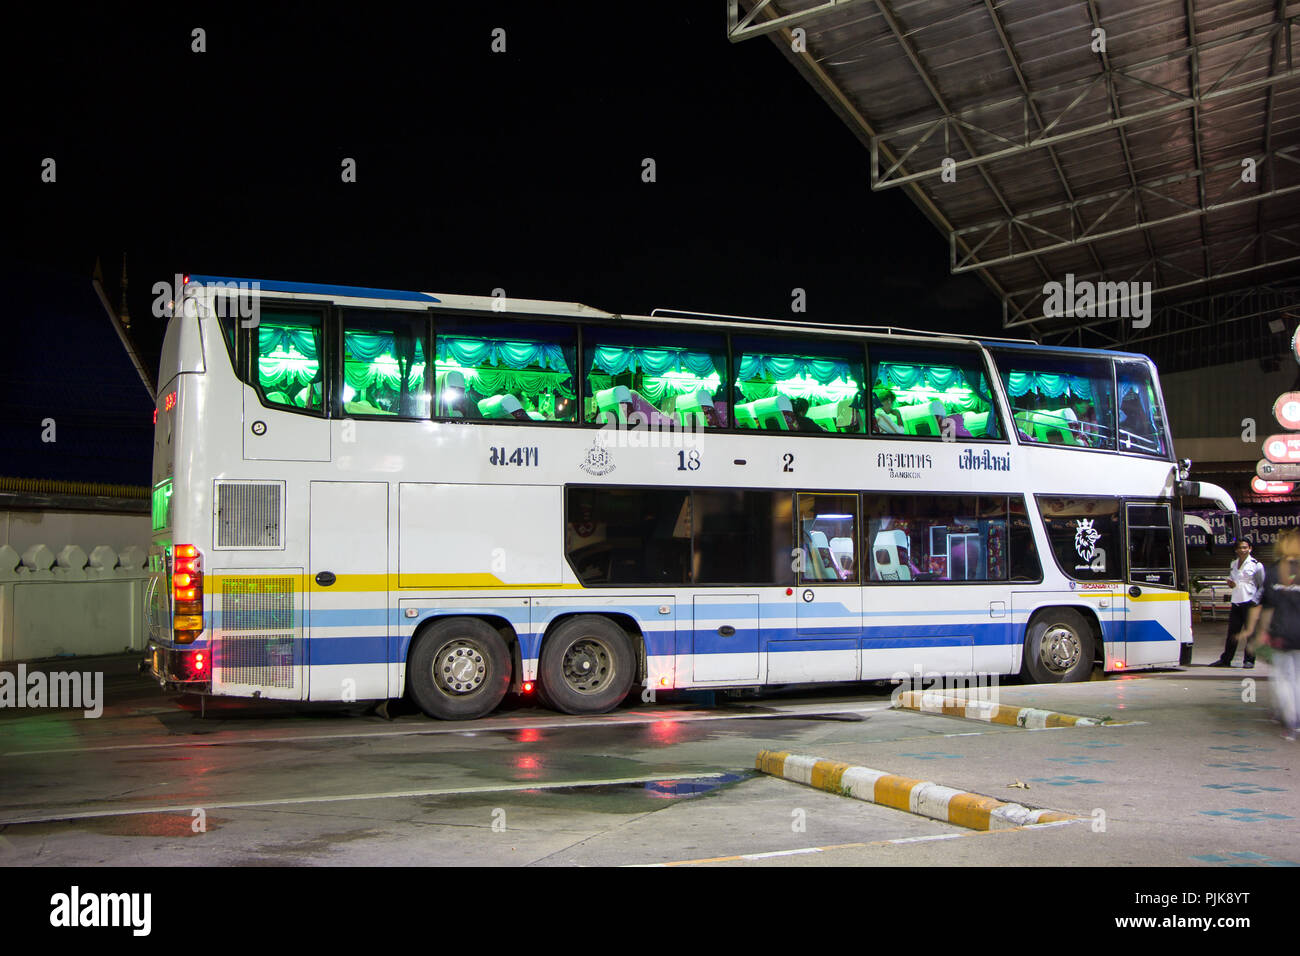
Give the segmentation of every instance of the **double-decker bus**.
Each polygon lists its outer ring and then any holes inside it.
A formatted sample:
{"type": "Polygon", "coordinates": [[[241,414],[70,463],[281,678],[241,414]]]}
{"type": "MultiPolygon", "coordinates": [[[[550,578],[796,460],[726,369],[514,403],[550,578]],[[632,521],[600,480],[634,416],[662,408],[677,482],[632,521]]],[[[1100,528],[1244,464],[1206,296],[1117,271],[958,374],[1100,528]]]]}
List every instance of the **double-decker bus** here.
{"type": "Polygon", "coordinates": [[[681,314],[624,317],[576,304],[187,276],[164,338],[156,413],[148,667],[163,685],[193,692],[299,701],[364,701],[410,696],[426,714],[447,720],[487,715],[512,691],[574,715],[610,711],[633,689],[734,689],[945,674],[1020,674],[1045,683],[1190,661],[1191,628],[1180,495],[1202,494],[1235,511],[1222,489],[1186,482],[1186,465],[1175,461],[1156,371],[1145,356],[957,336],[681,314]]]}

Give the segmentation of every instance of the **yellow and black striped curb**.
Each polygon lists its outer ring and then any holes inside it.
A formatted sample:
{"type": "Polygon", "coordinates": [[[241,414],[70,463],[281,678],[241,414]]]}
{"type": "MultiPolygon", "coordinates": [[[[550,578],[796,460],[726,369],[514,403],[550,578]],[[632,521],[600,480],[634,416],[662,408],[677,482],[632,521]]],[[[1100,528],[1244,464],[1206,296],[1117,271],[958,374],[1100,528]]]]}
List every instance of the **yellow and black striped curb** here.
{"type": "Polygon", "coordinates": [[[957,790],[931,782],[889,774],[879,770],[802,755],[763,750],[757,755],[755,766],[761,772],[826,791],[905,811],[976,830],[1008,829],[1020,826],[1075,820],[1076,816],[1056,811],[1030,808],[974,793],[957,790]]]}
{"type": "Polygon", "coordinates": [[[896,708],[963,718],[1030,729],[1041,729],[1059,727],[1115,725],[1126,723],[1103,718],[1085,717],[1026,707],[1018,708],[1000,705],[987,700],[952,697],[925,691],[906,691],[899,696],[896,708]]]}

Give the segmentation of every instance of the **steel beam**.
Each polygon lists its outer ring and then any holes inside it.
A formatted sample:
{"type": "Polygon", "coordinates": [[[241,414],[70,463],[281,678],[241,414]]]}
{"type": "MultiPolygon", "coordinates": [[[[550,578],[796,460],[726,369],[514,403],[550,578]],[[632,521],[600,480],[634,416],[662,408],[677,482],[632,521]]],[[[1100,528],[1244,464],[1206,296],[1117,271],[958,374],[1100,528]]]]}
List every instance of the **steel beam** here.
{"type": "MultiPolygon", "coordinates": [[[[1018,262],[1022,260],[1195,218],[1205,219],[1209,214],[1243,206],[1300,191],[1300,184],[1270,188],[1234,199],[1225,199],[1240,183],[1239,178],[1217,198],[1182,212],[1156,218],[1144,218],[1134,223],[1102,231],[1098,229],[1114,209],[1143,194],[1178,205],[1188,205],[1173,197],[1160,195],[1159,188],[1196,179],[1201,181],[1200,195],[1204,195],[1204,175],[1200,169],[1148,183],[1138,183],[1136,188],[1120,189],[1020,214],[1014,217],[957,230],[950,234],[950,271],[956,274],[1018,262]],[[1008,228],[1012,222],[1028,226],[1049,239],[1047,243],[990,258],[977,256],[991,237],[1008,228]],[[1064,235],[1032,221],[1063,212],[1070,212],[1072,229],[1076,220],[1082,224],[1084,208],[1109,202],[1105,210],[1079,232],[1064,235]],[[970,251],[959,260],[956,253],[956,243],[959,236],[964,238],[970,251]]],[[[1300,164],[1300,145],[1257,158],[1257,168],[1276,158],[1300,164]]],[[[1207,172],[1240,167],[1240,159],[1211,166],[1207,172]]]]}
{"type": "MultiPolygon", "coordinates": [[[[1153,285],[1152,292],[1153,296],[1191,288],[1268,269],[1300,262],[1300,254],[1272,258],[1252,265],[1233,269],[1229,267],[1252,245],[1267,238],[1292,247],[1294,252],[1300,253],[1300,237],[1285,236],[1283,232],[1300,230],[1300,222],[1278,227],[1266,233],[1250,237],[1246,243],[1209,275],[1199,276],[1165,259],[1149,260],[1139,265],[1128,280],[1117,280],[1112,276],[1096,274],[1076,277],[1075,282],[1134,281],[1149,269],[1154,276],[1157,262],[1191,275],[1191,279],[1182,282],[1153,285]]],[[[1012,328],[1031,323],[1039,323],[1062,317],[1028,316],[1028,311],[1044,298],[1043,290],[1037,287],[1017,290],[1006,295],[1003,301],[1003,329],[1012,328]]],[[[1076,324],[1088,328],[1129,320],[1113,317],[1102,317],[1076,324]]]]}
{"type": "Polygon", "coordinates": [[[739,15],[739,0],[728,0],[728,20],[727,31],[728,39],[734,43],[790,28],[837,9],[842,9],[867,1],[863,0],[829,0],[807,10],[784,15],[776,15],[756,25],[752,22],[763,10],[771,5],[772,0],[757,0],[743,19],[739,15]]]}
{"type": "Polygon", "coordinates": [[[943,114],[936,119],[886,133],[878,133],[872,140],[871,176],[873,189],[890,188],[941,175],[943,164],[907,173],[904,161],[938,132],[973,131],[1006,143],[1005,147],[984,153],[968,148],[968,158],[957,160],[948,169],[960,170],[1016,157],[1035,150],[1124,127],[1177,111],[1195,109],[1215,100],[1300,79],[1300,69],[1296,69],[1290,54],[1290,34],[1300,22],[1299,14],[1274,23],[1201,44],[1082,80],[992,103],[980,102],[963,113],[941,110],[943,114]],[[1133,74],[1145,69],[1194,56],[1225,44],[1272,38],[1285,43],[1287,55],[1278,62],[1285,62],[1285,68],[1267,76],[1225,87],[1224,82],[1239,70],[1246,57],[1241,58],[1207,89],[1198,89],[1195,95],[1186,95],[1155,85],[1133,74]],[[1061,132],[1052,132],[1103,79],[1126,81],[1163,92],[1174,101],[1061,132]],[[1036,134],[1030,131],[1028,119],[1034,97],[1079,91],[1069,105],[1036,134]],[[1000,107],[1013,107],[1025,118],[1018,139],[981,127],[965,116],[988,113],[1000,107]],[[882,174],[879,149],[887,143],[896,143],[892,148],[900,156],[882,174]]]}

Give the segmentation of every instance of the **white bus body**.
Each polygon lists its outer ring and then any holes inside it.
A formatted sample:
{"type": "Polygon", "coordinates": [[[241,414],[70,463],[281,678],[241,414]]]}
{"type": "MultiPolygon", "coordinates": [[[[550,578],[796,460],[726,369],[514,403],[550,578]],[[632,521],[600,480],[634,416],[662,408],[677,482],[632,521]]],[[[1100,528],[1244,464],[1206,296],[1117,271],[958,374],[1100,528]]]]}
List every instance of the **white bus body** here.
{"type": "MultiPolygon", "coordinates": [[[[1191,635],[1177,472],[1152,368],[1149,413],[1159,454],[1089,447],[1070,413],[1073,448],[1035,439],[1033,411],[1011,416],[1007,385],[985,344],[953,337],[834,333],[787,325],[618,317],[574,305],[484,299],[264,282],[249,295],[265,324],[268,309],[320,309],[316,365],[278,392],[242,381],[232,359],[265,373],[267,325],[231,331],[232,295],[215,280],[194,278],[166,332],[160,371],[154,454],[155,518],[148,663],[161,683],[202,693],[307,701],[356,701],[413,695],[428,714],[467,718],[491,711],[506,692],[537,689],[545,702],[574,713],[608,710],[632,687],[662,690],[877,680],[935,674],[1031,674],[1038,680],[1085,679],[1096,663],[1108,672],[1177,665],[1191,635]],[[1001,439],[776,431],[627,429],[551,421],[440,419],[426,407],[400,420],[378,419],[385,399],[346,383],[332,363],[357,361],[339,347],[339,328],[364,310],[435,326],[451,314],[462,322],[550,321],[584,326],[584,343],[611,327],[731,335],[734,366],[744,334],[832,338],[838,346],[963,348],[984,364],[1001,439]],[[770,532],[772,570],[758,584],[702,583],[708,561],[727,563],[753,530],[738,518],[705,513],[733,489],[753,490],[744,507],[776,509],[770,532]],[[1082,563],[1063,570],[1047,528],[1055,508],[1074,531],[1082,563]],[[816,576],[799,541],[798,521],[820,523],[816,576]],[[1007,567],[1015,535],[1028,574],[1007,567]],[[1161,558],[1132,558],[1139,534],[1161,558]],[[1095,538],[1094,502],[1111,530],[1095,538]],[[278,402],[320,403],[314,416],[278,402]],[[926,510],[959,515],[952,520],[910,517],[926,510]],[[635,586],[618,584],[622,574],[641,574],[635,586]],[[655,548],[672,554],[659,572],[655,548]]],[[[1007,355],[1047,358],[1104,355],[1006,344],[1007,355]]],[[[410,412],[414,377],[407,362],[401,400],[410,412]]],[[[718,402],[717,417],[743,415],[738,402],[718,402]]]]}

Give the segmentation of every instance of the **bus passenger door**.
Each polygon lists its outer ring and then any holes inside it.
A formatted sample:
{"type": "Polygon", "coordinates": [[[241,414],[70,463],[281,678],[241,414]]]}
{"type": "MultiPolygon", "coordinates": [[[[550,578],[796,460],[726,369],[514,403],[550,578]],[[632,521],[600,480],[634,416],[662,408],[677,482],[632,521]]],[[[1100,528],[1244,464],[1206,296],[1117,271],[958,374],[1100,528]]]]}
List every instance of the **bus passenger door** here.
{"type": "Polygon", "coordinates": [[[693,602],[692,680],[696,682],[755,684],[759,682],[759,595],[755,593],[695,595],[693,602]]]}
{"type": "Polygon", "coordinates": [[[353,700],[382,699],[390,696],[388,657],[389,592],[388,587],[388,484],[384,482],[345,482],[317,481],[311,482],[308,585],[310,626],[308,630],[309,700],[353,700]]]}
{"type": "Polygon", "coordinates": [[[1127,502],[1125,508],[1128,560],[1127,594],[1117,599],[1125,611],[1119,615],[1124,622],[1125,666],[1132,667],[1178,663],[1181,649],[1180,643],[1184,617],[1182,605],[1188,601],[1188,595],[1177,588],[1171,518],[1171,507],[1169,502],[1127,502]]]}

